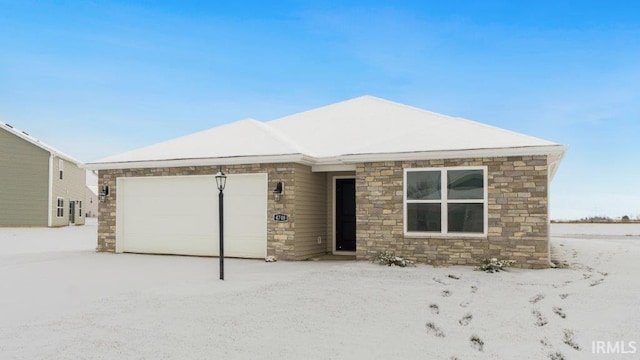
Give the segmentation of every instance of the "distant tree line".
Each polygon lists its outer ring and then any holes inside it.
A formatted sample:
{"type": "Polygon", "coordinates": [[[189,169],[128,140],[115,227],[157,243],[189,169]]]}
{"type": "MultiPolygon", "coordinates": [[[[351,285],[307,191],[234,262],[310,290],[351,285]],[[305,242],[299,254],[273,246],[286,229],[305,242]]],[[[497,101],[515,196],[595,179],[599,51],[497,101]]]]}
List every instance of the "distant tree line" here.
{"type": "Polygon", "coordinates": [[[591,216],[582,218],[578,220],[552,220],[551,223],[621,223],[619,222],[626,223],[640,223],[640,215],[634,219],[627,215],[625,215],[620,218],[613,218],[606,216],[591,216]]]}

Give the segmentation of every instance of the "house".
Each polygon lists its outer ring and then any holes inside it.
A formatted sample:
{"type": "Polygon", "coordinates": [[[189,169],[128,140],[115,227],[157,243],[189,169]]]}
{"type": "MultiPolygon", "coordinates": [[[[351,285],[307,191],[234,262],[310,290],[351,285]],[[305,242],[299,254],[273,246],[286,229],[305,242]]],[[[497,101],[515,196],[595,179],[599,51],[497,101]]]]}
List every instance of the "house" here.
{"type": "Polygon", "coordinates": [[[85,217],[97,217],[98,211],[98,185],[86,185],[85,188],[85,217]]]}
{"type": "Polygon", "coordinates": [[[84,219],[83,202],[85,198],[85,171],[81,162],[41,142],[27,133],[16,129],[11,125],[0,122],[0,182],[0,227],[52,226],[65,226],[70,224],[83,225],[84,219]]]}
{"type": "Polygon", "coordinates": [[[98,194],[99,190],[97,185],[98,179],[97,173],[93,171],[88,170],[86,171],[85,206],[85,213],[86,217],[97,217],[98,211],[98,205],[99,201],[98,194]]]}
{"type": "Polygon", "coordinates": [[[99,171],[99,185],[110,190],[99,207],[98,251],[199,255],[216,256],[218,247],[218,194],[214,174],[221,170],[228,175],[224,191],[225,255],[260,259],[267,255],[286,260],[302,260],[321,254],[354,254],[358,260],[370,259],[379,252],[388,251],[418,262],[434,264],[475,264],[482,258],[492,257],[514,259],[523,268],[545,268],[549,266],[549,184],[566,150],[566,146],[463,119],[439,114],[369,96],[365,96],[266,122],[246,119],[96,161],[87,167],[99,171]]]}

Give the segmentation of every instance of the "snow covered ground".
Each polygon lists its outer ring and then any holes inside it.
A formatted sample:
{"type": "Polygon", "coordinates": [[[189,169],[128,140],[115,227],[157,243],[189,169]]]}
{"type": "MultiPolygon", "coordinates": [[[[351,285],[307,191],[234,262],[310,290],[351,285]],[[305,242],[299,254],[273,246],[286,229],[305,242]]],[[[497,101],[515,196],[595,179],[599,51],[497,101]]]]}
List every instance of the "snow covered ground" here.
{"type": "Polygon", "coordinates": [[[94,222],[86,226],[54,229],[0,229],[0,359],[426,359],[638,359],[638,354],[610,354],[592,354],[593,341],[624,342],[623,350],[630,352],[634,343],[640,354],[640,232],[637,227],[629,237],[610,226],[597,232],[614,232],[612,236],[586,239],[580,237],[590,232],[583,229],[563,230],[554,225],[554,255],[569,264],[569,268],[534,271],[517,269],[495,274],[478,273],[467,267],[434,268],[424,265],[408,268],[392,268],[360,262],[265,262],[253,260],[226,260],[226,281],[218,281],[218,261],[214,258],[95,253],[96,226],[94,222]]]}

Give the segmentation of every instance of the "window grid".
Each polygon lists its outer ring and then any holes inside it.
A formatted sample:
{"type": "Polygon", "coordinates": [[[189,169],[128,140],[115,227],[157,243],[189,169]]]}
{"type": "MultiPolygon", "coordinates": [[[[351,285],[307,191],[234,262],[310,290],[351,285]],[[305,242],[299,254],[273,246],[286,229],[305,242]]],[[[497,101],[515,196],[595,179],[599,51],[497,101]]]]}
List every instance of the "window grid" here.
{"type": "Polygon", "coordinates": [[[64,198],[58,197],[57,200],[57,217],[60,218],[64,216],[64,198]]]}
{"type": "Polygon", "coordinates": [[[468,236],[486,236],[488,228],[488,207],[487,202],[488,196],[487,167],[443,167],[439,168],[417,168],[405,169],[403,194],[404,198],[404,234],[429,235],[468,236]],[[482,170],[483,174],[483,199],[448,199],[448,190],[447,173],[452,170],[482,170]],[[464,204],[483,204],[483,232],[450,232],[448,224],[448,204],[457,204],[455,203],[464,204]],[[408,222],[407,205],[412,203],[435,204],[440,204],[441,218],[441,231],[408,231],[408,222]],[[411,172],[440,172],[440,199],[408,199],[407,194],[407,175],[411,172]]]}

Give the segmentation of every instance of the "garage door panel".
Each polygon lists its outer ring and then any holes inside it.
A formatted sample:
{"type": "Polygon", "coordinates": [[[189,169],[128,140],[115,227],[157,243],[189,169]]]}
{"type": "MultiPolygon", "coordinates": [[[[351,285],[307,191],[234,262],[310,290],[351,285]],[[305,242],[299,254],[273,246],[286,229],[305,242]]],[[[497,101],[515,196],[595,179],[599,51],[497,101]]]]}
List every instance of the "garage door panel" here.
{"type": "MultiPolygon", "coordinates": [[[[186,176],[131,178],[118,178],[117,216],[117,251],[122,252],[217,256],[219,247],[218,210],[218,193],[214,176],[186,176]]],[[[225,191],[225,256],[262,258],[266,255],[267,179],[266,174],[228,175],[225,191]]]]}

